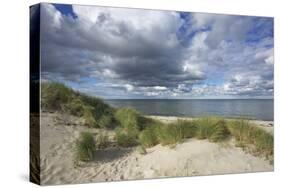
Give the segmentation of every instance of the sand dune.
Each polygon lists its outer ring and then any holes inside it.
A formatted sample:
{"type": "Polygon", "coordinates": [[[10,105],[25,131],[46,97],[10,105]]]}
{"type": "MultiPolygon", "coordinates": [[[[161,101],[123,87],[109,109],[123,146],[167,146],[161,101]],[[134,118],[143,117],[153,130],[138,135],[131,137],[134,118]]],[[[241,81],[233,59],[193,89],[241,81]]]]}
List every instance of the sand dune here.
{"type": "MultiPolygon", "coordinates": [[[[62,121],[61,115],[47,113],[43,113],[41,119],[41,177],[41,184],[54,184],[77,183],[123,180],[177,176],[188,176],[218,174],[235,173],[266,171],[273,171],[273,166],[269,162],[263,159],[246,153],[241,149],[234,146],[234,140],[229,140],[228,142],[219,144],[210,142],[206,140],[201,140],[191,139],[179,144],[172,148],[165,146],[158,145],[147,150],[147,154],[141,155],[136,148],[123,148],[113,147],[103,150],[98,150],[95,161],[87,163],[83,163],[78,166],[74,164],[73,150],[75,142],[81,131],[88,131],[97,134],[100,130],[86,128],[79,125],[79,119],[72,117],[67,118],[69,122],[62,121]]],[[[114,133],[111,131],[107,132],[112,140],[114,133]]]]}

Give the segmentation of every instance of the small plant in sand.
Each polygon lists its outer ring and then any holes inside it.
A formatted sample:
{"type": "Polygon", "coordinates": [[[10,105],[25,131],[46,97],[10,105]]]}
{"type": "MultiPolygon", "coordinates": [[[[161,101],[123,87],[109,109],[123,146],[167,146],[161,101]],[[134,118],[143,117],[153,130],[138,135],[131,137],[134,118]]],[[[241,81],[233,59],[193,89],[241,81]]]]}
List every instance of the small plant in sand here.
{"type": "Polygon", "coordinates": [[[143,146],[138,146],[137,149],[138,153],[142,155],[148,154],[147,153],[146,148],[143,146]]]}
{"type": "Polygon", "coordinates": [[[78,140],[77,139],[75,145],[76,155],[76,159],[82,161],[90,161],[94,159],[95,153],[95,141],[93,136],[92,133],[88,132],[82,132],[78,140]]]}

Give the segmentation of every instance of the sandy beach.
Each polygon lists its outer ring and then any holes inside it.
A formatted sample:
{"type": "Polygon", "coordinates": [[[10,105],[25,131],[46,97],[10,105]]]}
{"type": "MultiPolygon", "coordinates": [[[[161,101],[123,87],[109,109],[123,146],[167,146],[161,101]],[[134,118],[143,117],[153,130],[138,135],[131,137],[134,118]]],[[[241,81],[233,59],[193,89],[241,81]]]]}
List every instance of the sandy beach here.
{"type": "MultiPolygon", "coordinates": [[[[272,121],[255,120],[246,120],[250,123],[252,123],[259,126],[261,128],[272,134],[274,133],[274,122],[272,121]]],[[[168,116],[146,116],[148,117],[159,120],[164,123],[170,123],[179,120],[193,120],[197,118],[185,117],[168,116]]],[[[226,119],[230,121],[232,120],[236,120],[234,119],[226,119]]]]}
{"type": "MultiPolygon", "coordinates": [[[[140,154],[137,147],[127,148],[122,148],[114,145],[114,131],[106,131],[112,144],[112,146],[102,150],[97,150],[96,157],[94,161],[77,165],[75,163],[73,153],[75,142],[81,132],[88,131],[97,134],[102,130],[81,126],[81,120],[73,116],[65,116],[61,114],[43,112],[41,118],[41,140],[40,144],[41,148],[41,184],[45,185],[52,184],[78,183],[108,181],[128,180],[148,178],[156,178],[176,176],[191,176],[220,174],[239,173],[267,171],[273,171],[273,165],[267,160],[252,155],[235,146],[235,140],[231,139],[222,143],[213,143],[206,140],[188,139],[184,142],[173,147],[157,145],[148,149],[146,154],[140,154]]],[[[273,131],[273,122],[265,122],[259,121],[260,125],[269,131],[273,131]]],[[[152,117],[164,121],[175,121],[177,117],[156,117],[152,117]]]]}

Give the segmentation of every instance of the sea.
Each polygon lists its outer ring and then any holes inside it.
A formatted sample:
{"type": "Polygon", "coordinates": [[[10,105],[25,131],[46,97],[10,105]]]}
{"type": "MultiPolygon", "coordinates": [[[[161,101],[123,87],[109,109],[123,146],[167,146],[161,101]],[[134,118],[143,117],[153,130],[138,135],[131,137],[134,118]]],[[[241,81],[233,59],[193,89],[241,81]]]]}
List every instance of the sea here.
{"type": "Polygon", "coordinates": [[[269,121],[273,121],[274,117],[274,104],[273,99],[114,99],[105,101],[114,107],[130,107],[135,109],[145,115],[175,116],[195,117],[208,116],[221,116],[227,118],[241,118],[261,120],[269,121]]]}

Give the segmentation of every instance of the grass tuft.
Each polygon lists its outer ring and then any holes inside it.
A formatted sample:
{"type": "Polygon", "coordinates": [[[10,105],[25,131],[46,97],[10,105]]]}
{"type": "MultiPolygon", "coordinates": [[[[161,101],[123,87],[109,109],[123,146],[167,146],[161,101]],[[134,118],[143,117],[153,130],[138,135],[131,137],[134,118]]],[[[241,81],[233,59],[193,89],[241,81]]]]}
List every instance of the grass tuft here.
{"type": "Polygon", "coordinates": [[[98,122],[100,128],[104,128],[111,129],[115,127],[116,121],[115,123],[114,118],[112,114],[105,114],[107,115],[102,115],[98,122]]]}
{"type": "Polygon", "coordinates": [[[116,136],[117,144],[122,147],[127,147],[136,146],[138,143],[137,136],[138,138],[138,131],[136,130],[126,130],[122,128],[120,128],[120,127],[116,129],[116,136]]]}
{"type": "Polygon", "coordinates": [[[83,117],[85,121],[85,125],[89,126],[90,127],[98,128],[98,125],[92,114],[92,111],[95,110],[91,107],[84,107],[83,117]]]}
{"type": "Polygon", "coordinates": [[[119,108],[115,113],[115,117],[118,122],[120,123],[121,127],[125,129],[125,130],[134,129],[138,129],[138,120],[139,114],[134,109],[128,108],[119,108]]]}
{"type": "Polygon", "coordinates": [[[80,160],[81,161],[91,161],[94,159],[95,151],[95,143],[94,139],[92,135],[92,133],[88,132],[82,132],[80,135],[79,139],[77,140],[76,141],[75,150],[76,148],[76,159],[80,160]]]}
{"type": "Polygon", "coordinates": [[[215,142],[219,142],[224,140],[229,137],[230,133],[226,125],[226,122],[223,120],[219,120],[214,126],[213,124],[212,133],[210,137],[210,141],[215,142]]]}
{"type": "Polygon", "coordinates": [[[152,127],[149,127],[141,132],[139,136],[139,141],[140,143],[144,148],[151,147],[157,144],[158,142],[157,136],[156,136],[155,132],[155,128],[151,126],[152,127]]]}
{"type": "Polygon", "coordinates": [[[109,140],[108,136],[106,132],[99,132],[99,133],[96,138],[96,145],[97,149],[102,149],[106,148],[109,144],[109,140]]]}
{"type": "Polygon", "coordinates": [[[272,158],[274,153],[274,140],[273,135],[258,127],[249,123],[249,121],[243,120],[238,120],[234,121],[230,121],[228,125],[231,135],[233,135],[238,143],[245,148],[245,147],[250,148],[252,147],[250,146],[254,146],[254,150],[253,152],[257,153],[257,154],[266,156],[268,158],[272,158]]]}
{"type": "Polygon", "coordinates": [[[41,91],[41,104],[44,109],[57,111],[58,110],[62,110],[63,107],[62,106],[69,103],[74,98],[73,93],[73,91],[64,85],[60,83],[45,83],[40,86],[42,86],[41,91]]]}
{"type": "Polygon", "coordinates": [[[230,133],[226,125],[227,125],[227,122],[225,120],[215,117],[205,117],[195,120],[194,122],[197,126],[198,127],[197,134],[197,138],[200,139],[208,139],[213,142],[217,142],[225,140],[230,134],[230,133]]]}

